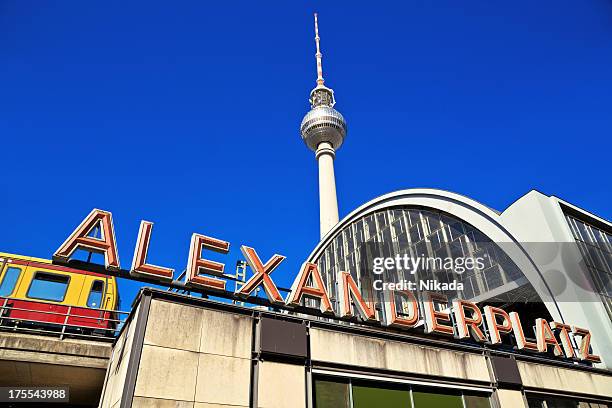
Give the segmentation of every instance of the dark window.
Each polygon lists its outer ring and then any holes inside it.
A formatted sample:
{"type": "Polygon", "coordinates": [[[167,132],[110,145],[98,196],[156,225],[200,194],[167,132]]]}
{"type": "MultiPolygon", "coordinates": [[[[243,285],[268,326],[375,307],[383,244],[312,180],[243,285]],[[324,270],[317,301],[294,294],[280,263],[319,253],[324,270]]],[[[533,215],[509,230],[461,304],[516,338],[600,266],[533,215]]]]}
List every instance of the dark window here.
{"type": "Polygon", "coordinates": [[[32,298],[60,302],[64,300],[68,286],[69,276],[41,272],[37,272],[31,284],[26,297],[32,298]]]}
{"type": "Polygon", "coordinates": [[[536,398],[528,398],[527,400],[528,404],[528,408],[544,408],[544,399],[536,398]]]}
{"type": "Polygon", "coordinates": [[[481,395],[468,395],[464,394],[465,407],[468,408],[490,408],[489,398],[487,396],[481,395]]]}
{"type": "Polygon", "coordinates": [[[574,398],[566,398],[543,396],[533,397],[528,395],[527,399],[529,408],[609,408],[612,406],[604,402],[579,400],[574,398]]]}
{"type": "Polygon", "coordinates": [[[350,406],[349,386],[348,382],[325,380],[315,380],[315,408],[349,408],[350,406]]]}
{"type": "Polygon", "coordinates": [[[12,267],[8,267],[0,284],[0,296],[7,297],[11,295],[15,287],[21,272],[21,268],[12,267]]]}
{"type": "Polygon", "coordinates": [[[91,308],[101,308],[102,299],[104,288],[104,282],[100,280],[97,280],[93,282],[87,301],[87,306],[91,308]]]}

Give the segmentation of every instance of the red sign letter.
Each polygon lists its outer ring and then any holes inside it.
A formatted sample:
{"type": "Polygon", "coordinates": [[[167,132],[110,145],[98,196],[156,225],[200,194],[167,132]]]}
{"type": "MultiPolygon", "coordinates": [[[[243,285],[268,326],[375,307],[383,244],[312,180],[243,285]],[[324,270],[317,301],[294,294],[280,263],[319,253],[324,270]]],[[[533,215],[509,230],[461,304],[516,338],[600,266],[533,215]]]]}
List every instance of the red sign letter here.
{"type": "Polygon", "coordinates": [[[83,249],[92,252],[100,253],[104,255],[106,269],[119,270],[120,266],[116,244],[112,219],[112,213],[95,208],[81,223],[58,249],[53,256],[59,258],[67,262],[74,252],[78,249],[83,249]],[[89,236],[93,229],[99,226],[101,239],[89,236]]]}
{"type": "Polygon", "coordinates": [[[571,331],[571,327],[565,324],[557,322],[551,322],[550,325],[553,330],[558,332],[567,358],[575,358],[575,352],[569,334],[571,331]]]}
{"type": "Polygon", "coordinates": [[[491,338],[491,344],[501,344],[501,337],[500,333],[510,333],[512,330],[512,326],[510,318],[508,314],[502,309],[489,306],[484,307],[486,321],[488,330],[491,338]],[[503,318],[503,323],[500,324],[497,319],[497,315],[503,318]]]}
{"type": "Polygon", "coordinates": [[[142,220],[141,222],[137,240],[130,274],[144,276],[166,280],[172,280],[174,270],[170,268],[162,267],[146,263],[148,250],[152,232],[153,224],[154,223],[142,220]]]}
{"type": "Polygon", "coordinates": [[[529,341],[526,338],[520,320],[519,314],[516,312],[511,312],[509,315],[511,320],[514,333],[517,344],[519,350],[524,350],[522,349],[539,352],[537,344],[529,341]]]}
{"type": "Polygon", "coordinates": [[[316,264],[305,262],[302,266],[299,273],[294,282],[290,295],[289,295],[287,304],[290,306],[299,306],[304,295],[320,299],[320,308],[323,313],[333,314],[333,309],[321,277],[316,264]],[[314,284],[314,286],[305,286],[311,276],[314,284]]]}
{"type": "Polygon", "coordinates": [[[573,332],[574,336],[581,336],[582,338],[579,350],[580,352],[580,358],[585,361],[589,361],[595,363],[601,363],[601,357],[590,353],[590,346],[591,334],[589,330],[573,326],[572,333],[573,332]]]}
{"type": "Polygon", "coordinates": [[[445,311],[436,311],[434,302],[448,305],[448,298],[444,295],[436,293],[426,293],[425,309],[426,331],[428,333],[435,333],[449,335],[454,335],[454,327],[445,325],[439,321],[447,322],[451,323],[450,314],[445,311]]]}
{"type": "Polygon", "coordinates": [[[548,351],[548,346],[551,345],[555,348],[553,351],[555,356],[559,356],[563,354],[563,352],[555,337],[553,332],[547,321],[539,317],[536,321],[536,337],[538,349],[542,354],[548,351]]]}
{"type": "Polygon", "coordinates": [[[355,303],[359,312],[363,318],[369,321],[375,321],[376,319],[375,307],[373,302],[366,302],[361,294],[357,285],[350,273],[348,272],[339,271],[337,281],[340,285],[338,294],[340,306],[340,317],[349,317],[353,316],[353,312],[351,303],[351,298],[354,299],[355,303]]]}
{"type": "Polygon", "coordinates": [[[229,252],[229,242],[224,241],[194,233],[192,236],[191,242],[185,283],[198,287],[221,290],[225,290],[226,281],[218,279],[204,276],[204,274],[223,275],[225,264],[201,258],[201,252],[203,248],[226,254],[229,252]]]}
{"type": "Polygon", "coordinates": [[[461,300],[453,300],[453,306],[458,332],[458,338],[462,339],[470,337],[470,331],[476,341],[482,342],[486,341],[486,337],[479,326],[482,324],[483,318],[480,309],[472,302],[461,300]],[[465,312],[466,308],[471,311],[471,317],[466,317],[465,312]]]}
{"type": "Polygon", "coordinates": [[[387,296],[386,321],[387,326],[395,327],[410,328],[416,326],[419,320],[419,312],[417,299],[415,297],[410,291],[404,290],[399,290],[397,291],[385,291],[385,295],[387,296]],[[408,306],[402,310],[408,309],[407,317],[399,317],[397,314],[395,298],[396,294],[407,299],[408,306]]]}
{"type": "Polygon", "coordinates": [[[254,274],[241,288],[235,295],[245,298],[249,296],[255,288],[262,284],[269,300],[275,304],[284,304],[284,299],[280,294],[270,275],[286,257],[276,254],[264,265],[253,248],[242,245],[241,251],[246,259],[254,274]]]}

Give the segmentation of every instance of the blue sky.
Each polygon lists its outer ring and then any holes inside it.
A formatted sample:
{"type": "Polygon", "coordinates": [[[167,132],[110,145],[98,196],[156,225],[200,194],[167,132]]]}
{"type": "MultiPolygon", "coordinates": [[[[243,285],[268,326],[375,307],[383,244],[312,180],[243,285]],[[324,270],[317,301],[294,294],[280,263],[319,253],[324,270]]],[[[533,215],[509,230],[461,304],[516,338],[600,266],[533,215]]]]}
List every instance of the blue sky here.
{"type": "MultiPolygon", "coordinates": [[[[299,137],[299,122],[309,108],[307,98],[316,78],[312,12],[319,11],[326,84],[335,89],[338,105],[350,125],[346,143],[337,154],[336,171],[341,218],[363,202],[389,191],[415,187],[434,187],[465,194],[501,211],[530,188],[555,195],[609,219],[611,194],[610,167],[612,116],[612,2],[605,0],[563,1],[459,2],[450,0],[395,2],[104,2],[0,1],[0,131],[1,151],[0,250],[48,258],[86,214],[95,207],[113,211],[122,266],[129,267],[140,219],[155,222],[149,261],[183,270],[193,231],[230,241],[233,249],[225,259],[232,272],[242,243],[255,247],[264,259],[277,252],[289,257],[274,275],[279,285],[289,286],[298,268],[318,240],[318,207],[316,161],[299,137]]],[[[121,283],[125,309],[138,288],[136,283],[121,283]]]]}

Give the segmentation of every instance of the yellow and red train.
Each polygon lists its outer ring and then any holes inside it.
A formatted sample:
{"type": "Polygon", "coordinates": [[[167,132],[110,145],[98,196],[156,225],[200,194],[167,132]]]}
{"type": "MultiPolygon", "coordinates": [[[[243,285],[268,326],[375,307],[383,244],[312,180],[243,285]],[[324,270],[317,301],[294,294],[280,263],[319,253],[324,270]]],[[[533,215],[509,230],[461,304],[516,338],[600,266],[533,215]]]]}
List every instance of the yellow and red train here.
{"type": "Polygon", "coordinates": [[[120,303],[116,278],[114,277],[52,264],[49,260],[0,252],[0,322],[19,322],[20,326],[27,325],[34,326],[49,325],[90,332],[95,330],[112,336],[117,323],[115,311],[120,303]]]}

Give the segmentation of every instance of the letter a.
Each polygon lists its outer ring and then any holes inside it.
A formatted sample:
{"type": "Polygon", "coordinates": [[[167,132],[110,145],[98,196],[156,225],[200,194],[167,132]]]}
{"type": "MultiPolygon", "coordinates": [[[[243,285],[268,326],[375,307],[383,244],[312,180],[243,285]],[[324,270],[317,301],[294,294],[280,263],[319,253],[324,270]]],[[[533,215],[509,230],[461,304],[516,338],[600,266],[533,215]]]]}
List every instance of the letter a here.
{"type": "Polygon", "coordinates": [[[63,244],[58,248],[52,257],[60,259],[66,263],[76,250],[80,249],[103,254],[105,261],[105,267],[110,270],[119,270],[120,266],[115,237],[111,213],[103,210],[93,209],[90,213],[73,232],[63,244]],[[93,229],[99,225],[101,238],[89,236],[93,229]]]}

